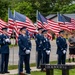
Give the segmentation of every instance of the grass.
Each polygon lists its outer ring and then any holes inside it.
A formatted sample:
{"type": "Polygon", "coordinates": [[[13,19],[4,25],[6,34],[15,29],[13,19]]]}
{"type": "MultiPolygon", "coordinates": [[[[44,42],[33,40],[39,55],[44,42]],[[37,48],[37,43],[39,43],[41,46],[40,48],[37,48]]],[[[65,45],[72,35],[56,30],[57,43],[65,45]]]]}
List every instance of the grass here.
{"type": "MultiPolygon", "coordinates": [[[[17,69],[18,67],[18,65],[9,65],[9,70],[17,69]]],[[[35,67],[37,65],[35,63],[31,63],[30,66],[31,67],[35,67]]],[[[51,61],[50,64],[57,64],[57,61],[51,61]]],[[[65,61],[68,62],[68,60],[65,61]]]]}
{"type": "MultiPolygon", "coordinates": [[[[18,65],[9,65],[8,69],[11,70],[19,68],[18,67],[18,65]]],[[[37,65],[35,63],[31,63],[30,66],[31,67],[35,67],[37,65]]],[[[58,62],[56,61],[51,61],[50,64],[56,64],[58,62]]]]}
{"type": "MultiPolygon", "coordinates": [[[[46,72],[34,71],[30,73],[32,74],[30,75],[46,75],[46,72]]],[[[54,71],[54,75],[62,75],[62,71],[60,70],[55,69],[54,71]]],[[[75,69],[73,69],[69,71],[69,75],[75,75],[75,69]]],[[[17,75],[19,74],[14,74],[17,75]]]]}

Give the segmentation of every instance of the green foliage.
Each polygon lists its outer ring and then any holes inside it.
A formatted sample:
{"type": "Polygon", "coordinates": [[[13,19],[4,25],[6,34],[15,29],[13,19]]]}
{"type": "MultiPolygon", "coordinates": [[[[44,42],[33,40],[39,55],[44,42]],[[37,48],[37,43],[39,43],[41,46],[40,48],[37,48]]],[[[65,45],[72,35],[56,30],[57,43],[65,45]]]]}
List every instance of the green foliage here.
{"type": "Polygon", "coordinates": [[[8,1],[4,0],[0,0],[0,18],[4,19],[5,20],[6,15],[8,11],[8,5],[9,5],[8,1]]]}
{"type": "Polygon", "coordinates": [[[65,13],[75,13],[75,4],[71,4],[73,3],[71,2],[75,0],[0,0],[0,18],[1,18],[6,21],[8,20],[8,8],[10,8],[14,13],[14,9],[15,10],[29,17],[31,20],[36,21],[36,10],[40,11],[44,16],[46,16],[50,14],[51,12],[53,14],[54,12],[54,14],[58,12],[65,13]]]}
{"type": "Polygon", "coordinates": [[[75,13],[75,4],[71,5],[67,6],[67,5],[60,11],[63,13],[75,13]]]}

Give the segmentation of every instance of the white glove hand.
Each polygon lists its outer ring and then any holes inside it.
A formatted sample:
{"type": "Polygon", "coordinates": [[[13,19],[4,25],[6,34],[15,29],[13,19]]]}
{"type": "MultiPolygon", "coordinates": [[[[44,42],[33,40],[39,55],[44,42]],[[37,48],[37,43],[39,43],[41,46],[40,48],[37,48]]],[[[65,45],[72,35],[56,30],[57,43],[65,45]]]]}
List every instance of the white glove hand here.
{"type": "Polygon", "coordinates": [[[50,53],[50,51],[46,51],[47,55],[51,54],[50,53]]]}
{"type": "Polygon", "coordinates": [[[4,40],[7,42],[10,42],[10,39],[9,38],[4,40]]]}
{"type": "Polygon", "coordinates": [[[63,50],[63,54],[66,54],[66,50],[63,50]]]}
{"type": "Polygon", "coordinates": [[[26,54],[30,54],[30,50],[26,50],[25,52],[26,54]]]}

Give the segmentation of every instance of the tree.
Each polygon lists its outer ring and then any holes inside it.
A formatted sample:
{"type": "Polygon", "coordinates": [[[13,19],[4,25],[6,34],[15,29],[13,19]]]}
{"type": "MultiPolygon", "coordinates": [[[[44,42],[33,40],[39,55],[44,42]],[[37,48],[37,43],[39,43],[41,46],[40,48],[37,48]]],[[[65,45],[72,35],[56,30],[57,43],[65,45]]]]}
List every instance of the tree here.
{"type": "Polygon", "coordinates": [[[4,0],[0,0],[0,18],[5,20],[6,14],[7,16],[8,9],[8,5],[9,5],[8,1],[4,0]]]}

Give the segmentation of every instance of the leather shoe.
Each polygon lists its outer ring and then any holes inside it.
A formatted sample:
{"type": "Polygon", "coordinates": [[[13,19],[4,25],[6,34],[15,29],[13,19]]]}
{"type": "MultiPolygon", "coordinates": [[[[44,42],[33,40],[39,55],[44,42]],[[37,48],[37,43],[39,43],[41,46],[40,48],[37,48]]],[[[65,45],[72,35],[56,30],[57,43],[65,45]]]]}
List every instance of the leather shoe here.
{"type": "Polygon", "coordinates": [[[11,73],[8,71],[4,72],[7,73],[11,73]]]}
{"type": "Polygon", "coordinates": [[[25,75],[22,71],[20,74],[21,75],[25,75]]]}
{"type": "Polygon", "coordinates": [[[5,72],[0,72],[0,74],[5,74],[5,72]]]}

